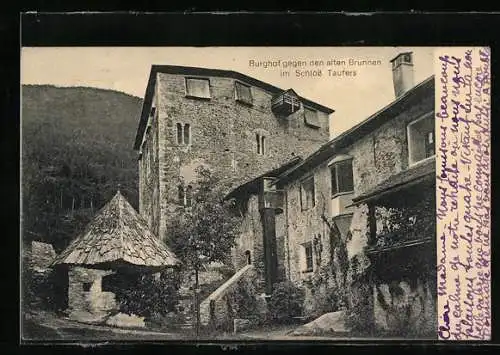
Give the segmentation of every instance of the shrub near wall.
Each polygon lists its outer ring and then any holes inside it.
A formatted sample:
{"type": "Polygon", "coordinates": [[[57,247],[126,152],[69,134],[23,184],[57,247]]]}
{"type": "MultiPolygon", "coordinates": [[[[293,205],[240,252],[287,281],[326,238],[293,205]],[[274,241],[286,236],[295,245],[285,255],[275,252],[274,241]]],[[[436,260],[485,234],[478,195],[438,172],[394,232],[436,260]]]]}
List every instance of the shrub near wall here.
{"type": "Polygon", "coordinates": [[[178,275],[172,272],[164,272],[158,280],[152,274],[140,275],[128,275],[123,285],[117,283],[124,280],[118,280],[113,290],[120,305],[120,311],[127,314],[133,314],[144,317],[148,320],[157,319],[162,317],[173,311],[179,300],[178,293],[180,282],[178,275]]]}
{"type": "Polygon", "coordinates": [[[303,310],[303,305],[305,298],[305,294],[304,290],[296,286],[292,283],[288,281],[275,284],[273,291],[268,303],[268,307],[271,319],[272,322],[281,324],[286,323],[293,322],[295,317],[302,316],[303,310]]]}

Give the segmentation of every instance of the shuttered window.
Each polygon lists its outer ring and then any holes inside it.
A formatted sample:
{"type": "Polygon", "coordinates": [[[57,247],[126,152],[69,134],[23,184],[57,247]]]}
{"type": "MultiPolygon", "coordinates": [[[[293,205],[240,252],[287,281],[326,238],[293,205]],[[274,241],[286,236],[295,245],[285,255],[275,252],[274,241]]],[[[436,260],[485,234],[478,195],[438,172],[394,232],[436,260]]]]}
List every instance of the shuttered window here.
{"type": "Polygon", "coordinates": [[[192,97],[203,98],[210,98],[210,87],[208,79],[192,78],[186,78],[186,96],[192,97]]]}
{"type": "Polygon", "coordinates": [[[321,128],[321,126],[318,115],[318,111],[305,107],[304,110],[305,123],[309,126],[315,128],[321,128]]]}
{"type": "Polygon", "coordinates": [[[247,104],[252,104],[253,100],[251,92],[251,87],[240,82],[235,82],[235,94],[236,100],[247,104]]]}

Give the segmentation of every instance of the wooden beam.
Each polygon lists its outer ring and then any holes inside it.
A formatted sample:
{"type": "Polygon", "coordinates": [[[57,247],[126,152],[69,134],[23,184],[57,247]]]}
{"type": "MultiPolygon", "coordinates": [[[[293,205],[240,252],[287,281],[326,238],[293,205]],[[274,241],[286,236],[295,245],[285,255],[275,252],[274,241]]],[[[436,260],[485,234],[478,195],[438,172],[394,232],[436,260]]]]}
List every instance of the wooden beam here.
{"type": "Polygon", "coordinates": [[[375,243],[376,239],[376,224],[375,209],[375,205],[369,202],[368,207],[368,218],[369,230],[368,245],[372,245],[375,243]]]}

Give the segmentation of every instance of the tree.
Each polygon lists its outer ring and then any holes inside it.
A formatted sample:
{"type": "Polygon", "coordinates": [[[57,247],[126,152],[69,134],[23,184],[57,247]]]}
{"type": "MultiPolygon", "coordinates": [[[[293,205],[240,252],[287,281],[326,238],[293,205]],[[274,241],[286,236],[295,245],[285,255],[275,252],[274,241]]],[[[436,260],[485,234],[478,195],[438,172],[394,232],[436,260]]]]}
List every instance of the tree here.
{"type": "Polygon", "coordinates": [[[173,250],[183,263],[184,268],[190,271],[194,271],[195,281],[195,288],[196,330],[198,335],[200,322],[199,309],[199,272],[203,266],[213,262],[220,262],[226,264],[229,260],[232,248],[239,229],[239,219],[231,210],[233,205],[231,201],[224,200],[224,192],[220,180],[209,170],[202,166],[196,169],[197,179],[193,191],[193,205],[188,209],[184,209],[178,218],[172,218],[167,229],[169,244],[173,250]]]}

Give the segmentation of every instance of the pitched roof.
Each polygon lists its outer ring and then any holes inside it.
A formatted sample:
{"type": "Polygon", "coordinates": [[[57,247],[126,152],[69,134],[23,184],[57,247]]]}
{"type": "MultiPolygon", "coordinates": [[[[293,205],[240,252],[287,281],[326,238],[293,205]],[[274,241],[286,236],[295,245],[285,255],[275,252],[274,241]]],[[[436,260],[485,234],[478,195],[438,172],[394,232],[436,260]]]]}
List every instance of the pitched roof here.
{"type": "Polygon", "coordinates": [[[424,161],[410,168],[392,176],[362,194],[353,198],[353,204],[358,204],[372,199],[402,187],[409,187],[410,184],[413,185],[422,181],[430,178],[434,181],[435,169],[435,159],[433,158],[424,161]]]}
{"type": "Polygon", "coordinates": [[[301,163],[278,177],[276,183],[284,183],[305,173],[323,162],[347,147],[392,119],[412,105],[419,101],[424,95],[434,95],[434,76],[432,75],[406,92],[388,105],[361,122],[323,145],[301,163]]]}
{"type": "Polygon", "coordinates": [[[145,268],[161,268],[175,265],[180,263],[176,257],[149,229],[146,222],[133,208],[118,190],[114,197],[100,210],[81,235],[80,235],[53,261],[52,266],[59,264],[78,265],[80,266],[110,268],[123,265],[130,265],[145,268]]]}
{"type": "MultiPolygon", "coordinates": [[[[178,66],[168,65],[152,65],[143,103],[141,115],[134,145],[134,149],[139,150],[142,139],[146,127],[149,114],[149,108],[151,104],[153,96],[157,73],[161,73],[183,75],[193,75],[206,76],[225,77],[232,78],[263,89],[274,95],[284,92],[285,90],[270,84],[238,72],[229,70],[215,69],[195,67],[178,66]]],[[[303,103],[310,107],[329,114],[333,113],[335,110],[305,98],[298,96],[303,103]]]]}
{"type": "Polygon", "coordinates": [[[394,58],[390,60],[391,63],[395,61],[396,59],[400,57],[408,54],[412,54],[414,52],[408,51],[406,52],[402,52],[397,54],[394,58]]]}

